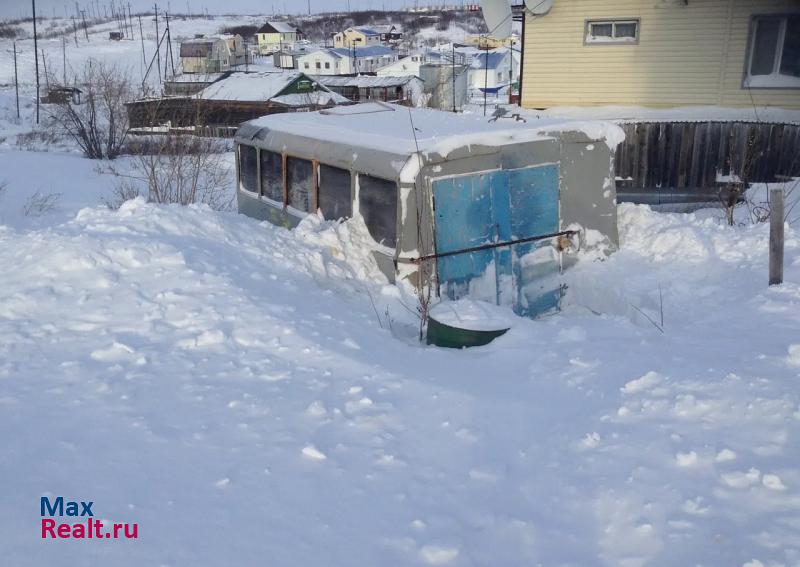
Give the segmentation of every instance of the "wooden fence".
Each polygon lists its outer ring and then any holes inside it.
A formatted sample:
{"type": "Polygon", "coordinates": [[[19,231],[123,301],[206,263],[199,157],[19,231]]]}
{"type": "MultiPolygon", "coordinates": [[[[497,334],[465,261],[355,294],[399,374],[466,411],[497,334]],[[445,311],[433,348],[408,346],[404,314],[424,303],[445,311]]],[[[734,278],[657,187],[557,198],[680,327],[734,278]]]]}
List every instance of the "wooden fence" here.
{"type": "Polygon", "coordinates": [[[720,176],[735,176],[746,182],[773,182],[777,176],[800,176],[800,125],[794,124],[707,121],[709,122],[642,122],[621,124],[627,139],[617,148],[616,159],[617,188],[621,195],[669,192],[681,194],[716,194],[724,183],[720,176]]]}

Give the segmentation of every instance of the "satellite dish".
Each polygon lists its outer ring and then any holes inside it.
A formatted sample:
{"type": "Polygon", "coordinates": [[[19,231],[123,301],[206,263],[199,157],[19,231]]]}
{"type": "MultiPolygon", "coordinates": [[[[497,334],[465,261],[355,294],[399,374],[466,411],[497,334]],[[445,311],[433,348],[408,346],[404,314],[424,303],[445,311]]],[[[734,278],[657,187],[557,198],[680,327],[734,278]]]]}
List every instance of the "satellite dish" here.
{"type": "Polygon", "coordinates": [[[554,4],[555,0],[525,0],[525,5],[528,11],[535,15],[544,15],[548,13],[552,8],[554,4]]]}
{"type": "Polygon", "coordinates": [[[511,35],[512,29],[512,12],[508,0],[481,0],[482,12],[489,31],[488,35],[497,39],[506,39],[511,35]]]}

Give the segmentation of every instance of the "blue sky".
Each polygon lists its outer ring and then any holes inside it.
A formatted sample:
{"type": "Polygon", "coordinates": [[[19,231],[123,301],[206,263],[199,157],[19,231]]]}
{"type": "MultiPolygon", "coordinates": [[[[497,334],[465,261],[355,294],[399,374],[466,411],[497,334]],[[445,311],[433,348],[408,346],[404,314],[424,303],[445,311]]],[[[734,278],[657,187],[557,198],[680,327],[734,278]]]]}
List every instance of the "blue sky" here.
{"type": "MultiPolygon", "coordinates": [[[[159,7],[165,7],[169,4],[171,12],[186,12],[188,4],[190,10],[195,13],[207,10],[211,13],[224,13],[271,14],[273,10],[277,12],[300,13],[308,13],[308,0],[273,1],[269,0],[188,0],[160,0],[159,7]]],[[[317,12],[347,9],[349,5],[352,10],[375,9],[398,9],[415,6],[414,0],[311,0],[311,12],[317,12]]],[[[37,13],[45,17],[63,16],[66,11],[71,16],[75,11],[75,0],[37,0],[37,13]]],[[[0,18],[16,18],[31,15],[31,0],[0,0],[0,18]]],[[[151,9],[154,2],[150,0],[113,0],[116,5],[131,3],[132,11],[151,9]]],[[[98,0],[91,5],[109,8],[111,0],[98,0]]],[[[78,4],[89,12],[90,0],[78,0],[78,4]]],[[[428,1],[420,4],[441,4],[441,2],[428,1]]]]}

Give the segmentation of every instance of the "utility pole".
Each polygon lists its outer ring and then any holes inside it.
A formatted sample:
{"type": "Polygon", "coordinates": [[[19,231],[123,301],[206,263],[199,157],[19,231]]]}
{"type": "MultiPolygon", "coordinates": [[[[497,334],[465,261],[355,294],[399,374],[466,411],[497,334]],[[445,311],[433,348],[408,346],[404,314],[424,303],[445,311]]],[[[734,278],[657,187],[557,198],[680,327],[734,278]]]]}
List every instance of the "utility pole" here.
{"type": "Polygon", "coordinates": [[[160,48],[160,41],[161,41],[159,33],[158,22],[158,7],[156,3],[154,7],[155,25],[156,34],[157,52],[157,72],[160,79],[161,73],[160,48]]]}
{"type": "Polygon", "coordinates": [[[39,77],[38,54],[38,40],[36,20],[36,11],[35,0],[32,0],[33,23],[34,39],[35,70],[36,76],[36,123],[39,124],[40,118],[40,84],[39,77]]]}
{"type": "Polygon", "coordinates": [[[81,15],[83,23],[84,33],[85,31],[85,37],[88,43],[89,41],[88,30],[86,21],[85,16],[85,10],[81,10],[81,15]]]}
{"type": "Polygon", "coordinates": [[[17,52],[16,47],[16,43],[14,40],[13,45],[14,71],[14,78],[15,90],[16,102],[17,118],[20,119],[19,93],[18,82],[17,52]]]}
{"type": "MultiPolygon", "coordinates": [[[[169,13],[165,11],[166,26],[167,49],[169,53],[173,77],[175,75],[174,66],[174,60],[172,48],[171,43],[171,37],[169,21],[169,13]]],[[[167,69],[166,58],[165,61],[165,82],[167,79],[167,69]]]]}
{"type": "Polygon", "coordinates": [[[63,78],[63,86],[67,87],[67,79],[66,56],[66,40],[64,36],[62,36],[62,56],[63,78]]]}
{"type": "Polygon", "coordinates": [[[76,47],[78,46],[77,33],[77,25],[74,16],[70,19],[72,19],[72,23],[73,29],[74,39],[76,47]]]}
{"type": "Polygon", "coordinates": [[[128,2],[128,21],[130,33],[130,38],[134,40],[134,31],[132,19],[131,5],[128,2]]]}
{"type": "Polygon", "coordinates": [[[43,49],[42,52],[42,57],[43,69],[45,77],[46,89],[49,92],[50,91],[49,76],[47,69],[47,64],[46,57],[43,49]]]}
{"type": "Polygon", "coordinates": [[[146,58],[144,39],[143,28],[142,24],[141,15],[139,15],[138,18],[139,25],[140,29],[140,33],[141,45],[142,49],[143,63],[145,66],[147,65],[146,58]]]}

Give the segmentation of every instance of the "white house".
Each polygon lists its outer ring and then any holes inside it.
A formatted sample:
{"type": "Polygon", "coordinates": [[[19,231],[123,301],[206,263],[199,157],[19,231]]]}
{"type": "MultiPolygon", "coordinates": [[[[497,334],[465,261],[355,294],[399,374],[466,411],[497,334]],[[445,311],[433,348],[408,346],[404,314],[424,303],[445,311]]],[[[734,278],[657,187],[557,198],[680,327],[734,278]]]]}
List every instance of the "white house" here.
{"type": "Polygon", "coordinates": [[[420,67],[425,61],[425,54],[417,53],[402,58],[390,64],[377,69],[376,74],[379,76],[392,76],[396,77],[409,75],[418,76],[420,67]]]}
{"type": "Polygon", "coordinates": [[[221,34],[216,37],[225,40],[232,55],[233,66],[245,65],[246,61],[246,47],[245,42],[242,36],[238,34],[221,34]]]}
{"type": "Polygon", "coordinates": [[[459,66],[464,65],[465,59],[464,54],[457,52],[455,54],[455,62],[453,62],[453,55],[449,52],[430,51],[423,53],[415,53],[402,58],[395,62],[377,70],[376,74],[380,76],[402,76],[411,75],[420,76],[420,66],[426,64],[435,65],[454,65],[459,66]]]}
{"type": "Polygon", "coordinates": [[[380,68],[397,61],[397,53],[390,48],[382,46],[372,46],[370,47],[358,47],[347,49],[323,49],[297,58],[298,69],[306,73],[318,75],[344,75],[375,72],[380,68]]]}
{"type": "Polygon", "coordinates": [[[513,65],[510,50],[506,49],[496,49],[498,50],[482,51],[475,54],[470,65],[469,76],[469,83],[470,89],[491,93],[496,93],[501,89],[507,87],[514,81],[513,72],[513,65]]]}

